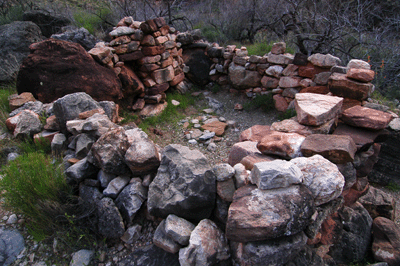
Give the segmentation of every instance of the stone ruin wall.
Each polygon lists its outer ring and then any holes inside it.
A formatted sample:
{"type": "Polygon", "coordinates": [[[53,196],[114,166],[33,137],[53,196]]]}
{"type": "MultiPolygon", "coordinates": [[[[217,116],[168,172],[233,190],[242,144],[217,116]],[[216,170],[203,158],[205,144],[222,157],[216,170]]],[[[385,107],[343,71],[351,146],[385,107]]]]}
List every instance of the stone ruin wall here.
{"type": "Polygon", "coordinates": [[[214,82],[224,87],[228,87],[232,93],[237,92],[243,92],[250,98],[260,94],[273,93],[276,110],[284,112],[290,106],[296,93],[303,92],[326,94],[330,93],[345,98],[344,107],[359,105],[361,101],[366,100],[375,87],[371,83],[375,74],[368,63],[360,60],[351,60],[347,66],[341,66],[341,60],[331,55],[315,54],[309,57],[298,53],[294,55],[286,52],[286,43],[274,43],[271,52],[262,56],[253,55],[249,56],[246,47],[239,48],[234,45],[229,45],[222,47],[215,43],[211,44],[201,39],[201,33],[197,30],[181,33],[166,24],[164,18],[158,18],[141,22],[135,21],[130,17],[124,17],[109,35],[113,38],[109,43],[100,42],[89,52],[94,59],[107,67],[112,68],[121,80],[125,95],[131,96],[127,107],[137,110],[143,109],[146,103],[151,104],[165,103],[165,92],[172,87],[181,92],[185,92],[188,87],[185,77],[190,81],[202,85],[214,82]]]}

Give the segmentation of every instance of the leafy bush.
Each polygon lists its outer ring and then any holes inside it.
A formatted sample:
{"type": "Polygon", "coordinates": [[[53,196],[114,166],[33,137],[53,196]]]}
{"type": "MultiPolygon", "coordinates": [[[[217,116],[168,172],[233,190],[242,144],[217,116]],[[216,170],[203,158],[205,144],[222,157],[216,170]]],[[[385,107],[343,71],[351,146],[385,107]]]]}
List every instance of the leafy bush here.
{"type": "Polygon", "coordinates": [[[6,206],[10,207],[17,212],[23,214],[30,222],[28,227],[32,235],[38,239],[42,238],[53,233],[56,229],[56,224],[57,218],[62,217],[65,213],[71,189],[67,184],[63,174],[63,171],[59,164],[53,162],[52,158],[40,152],[34,152],[21,155],[15,160],[8,163],[1,171],[2,178],[0,181],[0,190],[3,191],[1,196],[4,198],[6,206]]]}
{"type": "Polygon", "coordinates": [[[88,30],[91,34],[95,35],[95,34],[103,29],[105,20],[102,19],[107,16],[112,12],[110,10],[106,9],[100,9],[98,13],[94,14],[89,12],[85,10],[75,12],[73,16],[76,26],[81,27],[83,27],[88,30]]]}

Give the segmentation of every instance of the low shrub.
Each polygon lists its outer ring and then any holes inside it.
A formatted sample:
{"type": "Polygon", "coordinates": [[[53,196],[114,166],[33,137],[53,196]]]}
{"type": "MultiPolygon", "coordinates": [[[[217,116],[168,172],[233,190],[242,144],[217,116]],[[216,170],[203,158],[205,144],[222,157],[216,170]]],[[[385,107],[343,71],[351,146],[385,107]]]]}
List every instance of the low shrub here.
{"type": "Polygon", "coordinates": [[[289,119],[297,115],[296,110],[294,109],[287,109],[286,111],[278,115],[278,119],[281,120],[289,119]]]}
{"type": "Polygon", "coordinates": [[[0,127],[6,130],[6,126],[5,121],[9,118],[9,114],[11,111],[9,105],[8,97],[13,94],[16,93],[15,84],[10,84],[8,85],[4,85],[0,87],[0,127]]]}

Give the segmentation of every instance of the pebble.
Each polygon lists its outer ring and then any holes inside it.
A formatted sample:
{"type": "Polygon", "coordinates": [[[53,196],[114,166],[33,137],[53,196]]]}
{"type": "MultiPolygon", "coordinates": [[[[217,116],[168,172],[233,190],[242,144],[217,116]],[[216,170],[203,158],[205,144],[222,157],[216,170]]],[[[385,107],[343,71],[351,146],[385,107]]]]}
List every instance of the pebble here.
{"type": "Polygon", "coordinates": [[[219,120],[221,122],[226,122],[226,119],[223,117],[219,117],[218,121],[219,120]]]}
{"type": "Polygon", "coordinates": [[[187,142],[190,144],[196,145],[197,143],[198,142],[194,139],[192,139],[187,142]]]}
{"type": "Polygon", "coordinates": [[[172,105],[176,106],[180,105],[180,102],[175,100],[173,100],[171,101],[172,105]]]}
{"type": "Polygon", "coordinates": [[[203,112],[207,114],[211,114],[215,111],[213,109],[209,108],[208,109],[204,109],[203,112]]]}
{"type": "Polygon", "coordinates": [[[217,147],[217,145],[213,142],[212,142],[208,145],[207,150],[211,151],[215,151],[217,147]]]}
{"type": "Polygon", "coordinates": [[[197,123],[196,125],[195,123],[193,127],[197,129],[201,127],[201,125],[197,123]]]}
{"type": "Polygon", "coordinates": [[[199,120],[197,119],[192,119],[191,122],[193,124],[198,124],[199,122],[199,120]]]}
{"type": "Polygon", "coordinates": [[[6,224],[13,224],[17,223],[18,219],[17,215],[16,214],[12,214],[7,220],[6,224]]]}

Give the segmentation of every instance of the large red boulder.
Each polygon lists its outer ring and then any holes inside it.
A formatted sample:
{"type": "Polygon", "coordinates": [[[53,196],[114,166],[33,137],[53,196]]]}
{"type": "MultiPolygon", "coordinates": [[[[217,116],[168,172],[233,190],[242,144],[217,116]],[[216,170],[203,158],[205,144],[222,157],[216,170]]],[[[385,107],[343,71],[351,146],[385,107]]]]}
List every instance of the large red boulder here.
{"type": "Polygon", "coordinates": [[[19,94],[23,92],[30,92],[40,101],[46,103],[51,102],[68,94],[79,92],[85,92],[98,101],[106,100],[111,101],[115,101],[123,98],[121,83],[114,71],[98,64],[94,60],[85,50],[82,46],[76,43],[53,39],[49,39],[44,41],[32,44],[30,47],[31,53],[23,62],[17,78],[17,90],[19,94]]]}

